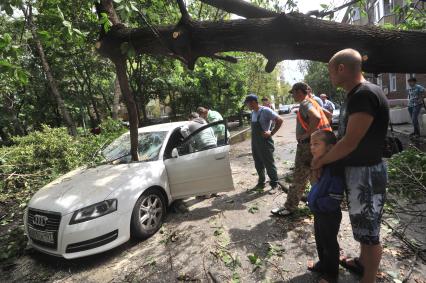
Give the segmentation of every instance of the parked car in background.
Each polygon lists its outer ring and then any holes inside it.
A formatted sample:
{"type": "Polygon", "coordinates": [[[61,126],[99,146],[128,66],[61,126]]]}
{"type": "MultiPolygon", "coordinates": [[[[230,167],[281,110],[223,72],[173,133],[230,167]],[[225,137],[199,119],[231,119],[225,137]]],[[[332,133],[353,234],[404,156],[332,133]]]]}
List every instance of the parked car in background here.
{"type": "Polygon", "coordinates": [[[287,114],[291,112],[291,108],[290,105],[281,105],[278,110],[278,114],[287,114]]]}
{"type": "Polygon", "coordinates": [[[140,128],[138,132],[140,162],[131,162],[130,151],[130,135],[127,133],[116,139],[100,153],[105,160],[96,167],[76,169],[57,179],[36,192],[29,202],[24,217],[24,226],[30,245],[41,252],[70,259],[86,256],[109,250],[127,241],[132,237],[143,239],[155,234],[161,226],[168,207],[173,200],[194,196],[234,190],[229,158],[229,145],[225,126],[222,140],[218,140],[216,145],[203,146],[202,140],[207,130],[212,132],[211,128],[225,122],[219,121],[202,127],[185,138],[181,135],[181,128],[190,122],[167,123],[140,128]]]}
{"type": "Polygon", "coordinates": [[[297,113],[299,109],[299,105],[295,105],[291,107],[291,113],[297,113]]]}
{"type": "Polygon", "coordinates": [[[332,119],[332,126],[333,128],[337,128],[339,124],[340,112],[340,106],[337,104],[333,104],[335,105],[335,109],[333,110],[332,119]]]}

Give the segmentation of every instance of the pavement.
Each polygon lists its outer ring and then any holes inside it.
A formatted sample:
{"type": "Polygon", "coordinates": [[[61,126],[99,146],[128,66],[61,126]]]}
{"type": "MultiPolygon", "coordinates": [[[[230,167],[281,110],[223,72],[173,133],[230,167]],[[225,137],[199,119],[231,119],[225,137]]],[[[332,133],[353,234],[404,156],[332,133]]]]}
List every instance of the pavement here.
{"type": "MultiPolygon", "coordinates": [[[[185,201],[189,209],[188,213],[169,213],[162,228],[156,235],[144,241],[131,241],[111,251],[98,255],[75,260],[67,260],[55,258],[31,250],[6,271],[1,271],[0,282],[266,282],[318,282],[318,277],[306,270],[306,264],[309,259],[316,259],[316,253],[312,218],[304,204],[300,204],[300,209],[297,215],[287,218],[279,218],[270,216],[270,210],[284,202],[287,194],[280,192],[272,195],[267,192],[249,191],[256,184],[257,178],[251,155],[250,140],[246,140],[231,147],[231,161],[235,190],[206,200],[191,198],[185,201]]],[[[385,247],[380,271],[376,282],[401,282],[407,278],[405,282],[425,283],[426,267],[406,246],[391,234],[391,230],[382,226],[382,239],[385,247]]],[[[275,135],[277,167],[281,176],[286,175],[293,164],[296,146],[295,137],[295,115],[285,115],[283,128],[275,135]]],[[[343,218],[338,238],[342,249],[349,255],[356,256],[360,246],[353,240],[347,212],[343,210],[343,218]]],[[[357,282],[359,278],[345,270],[340,269],[340,282],[357,282]]]]}

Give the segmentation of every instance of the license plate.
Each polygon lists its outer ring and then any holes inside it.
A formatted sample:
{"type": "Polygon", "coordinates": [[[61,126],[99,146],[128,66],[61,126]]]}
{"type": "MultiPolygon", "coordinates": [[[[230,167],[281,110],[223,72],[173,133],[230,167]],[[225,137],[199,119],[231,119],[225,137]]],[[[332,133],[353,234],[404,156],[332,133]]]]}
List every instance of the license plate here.
{"type": "Polygon", "coordinates": [[[28,232],[31,239],[32,237],[32,239],[44,242],[54,244],[54,233],[52,232],[41,231],[28,227],[28,232]]]}

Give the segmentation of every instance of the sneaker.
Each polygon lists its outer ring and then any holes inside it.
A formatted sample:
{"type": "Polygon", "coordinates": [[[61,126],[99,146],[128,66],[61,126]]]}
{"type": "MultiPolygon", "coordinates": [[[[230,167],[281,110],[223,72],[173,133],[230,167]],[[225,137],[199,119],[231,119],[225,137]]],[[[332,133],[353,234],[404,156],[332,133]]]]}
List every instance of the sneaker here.
{"type": "Polygon", "coordinates": [[[277,184],[273,184],[275,185],[271,185],[270,190],[268,190],[268,194],[276,194],[278,191],[279,185],[277,184]]]}
{"type": "Polygon", "coordinates": [[[261,183],[263,182],[258,182],[254,188],[255,189],[264,189],[266,185],[265,182],[261,183]]]}
{"type": "Polygon", "coordinates": [[[294,212],[290,211],[283,207],[278,207],[280,208],[275,208],[271,210],[271,214],[275,215],[276,216],[284,217],[292,215],[293,213],[294,212]]]}
{"type": "Polygon", "coordinates": [[[265,187],[265,183],[258,183],[258,185],[257,183],[255,187],[254,185],[254,187],[247,190],[249,192],[261,192],[263,191],[265,187]]]}

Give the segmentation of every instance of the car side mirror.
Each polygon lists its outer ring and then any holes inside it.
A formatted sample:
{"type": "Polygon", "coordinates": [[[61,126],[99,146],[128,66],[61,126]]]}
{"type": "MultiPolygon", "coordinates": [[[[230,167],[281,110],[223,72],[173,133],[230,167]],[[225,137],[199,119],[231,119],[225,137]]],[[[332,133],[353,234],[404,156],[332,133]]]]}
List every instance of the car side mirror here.
{"type": "Polygon", "coordinates": [[[174,158],[178,158],[179,156],[179,154],[177,148],[173,148],[172,152],[171,153],[171,157],[174,158]]]}

